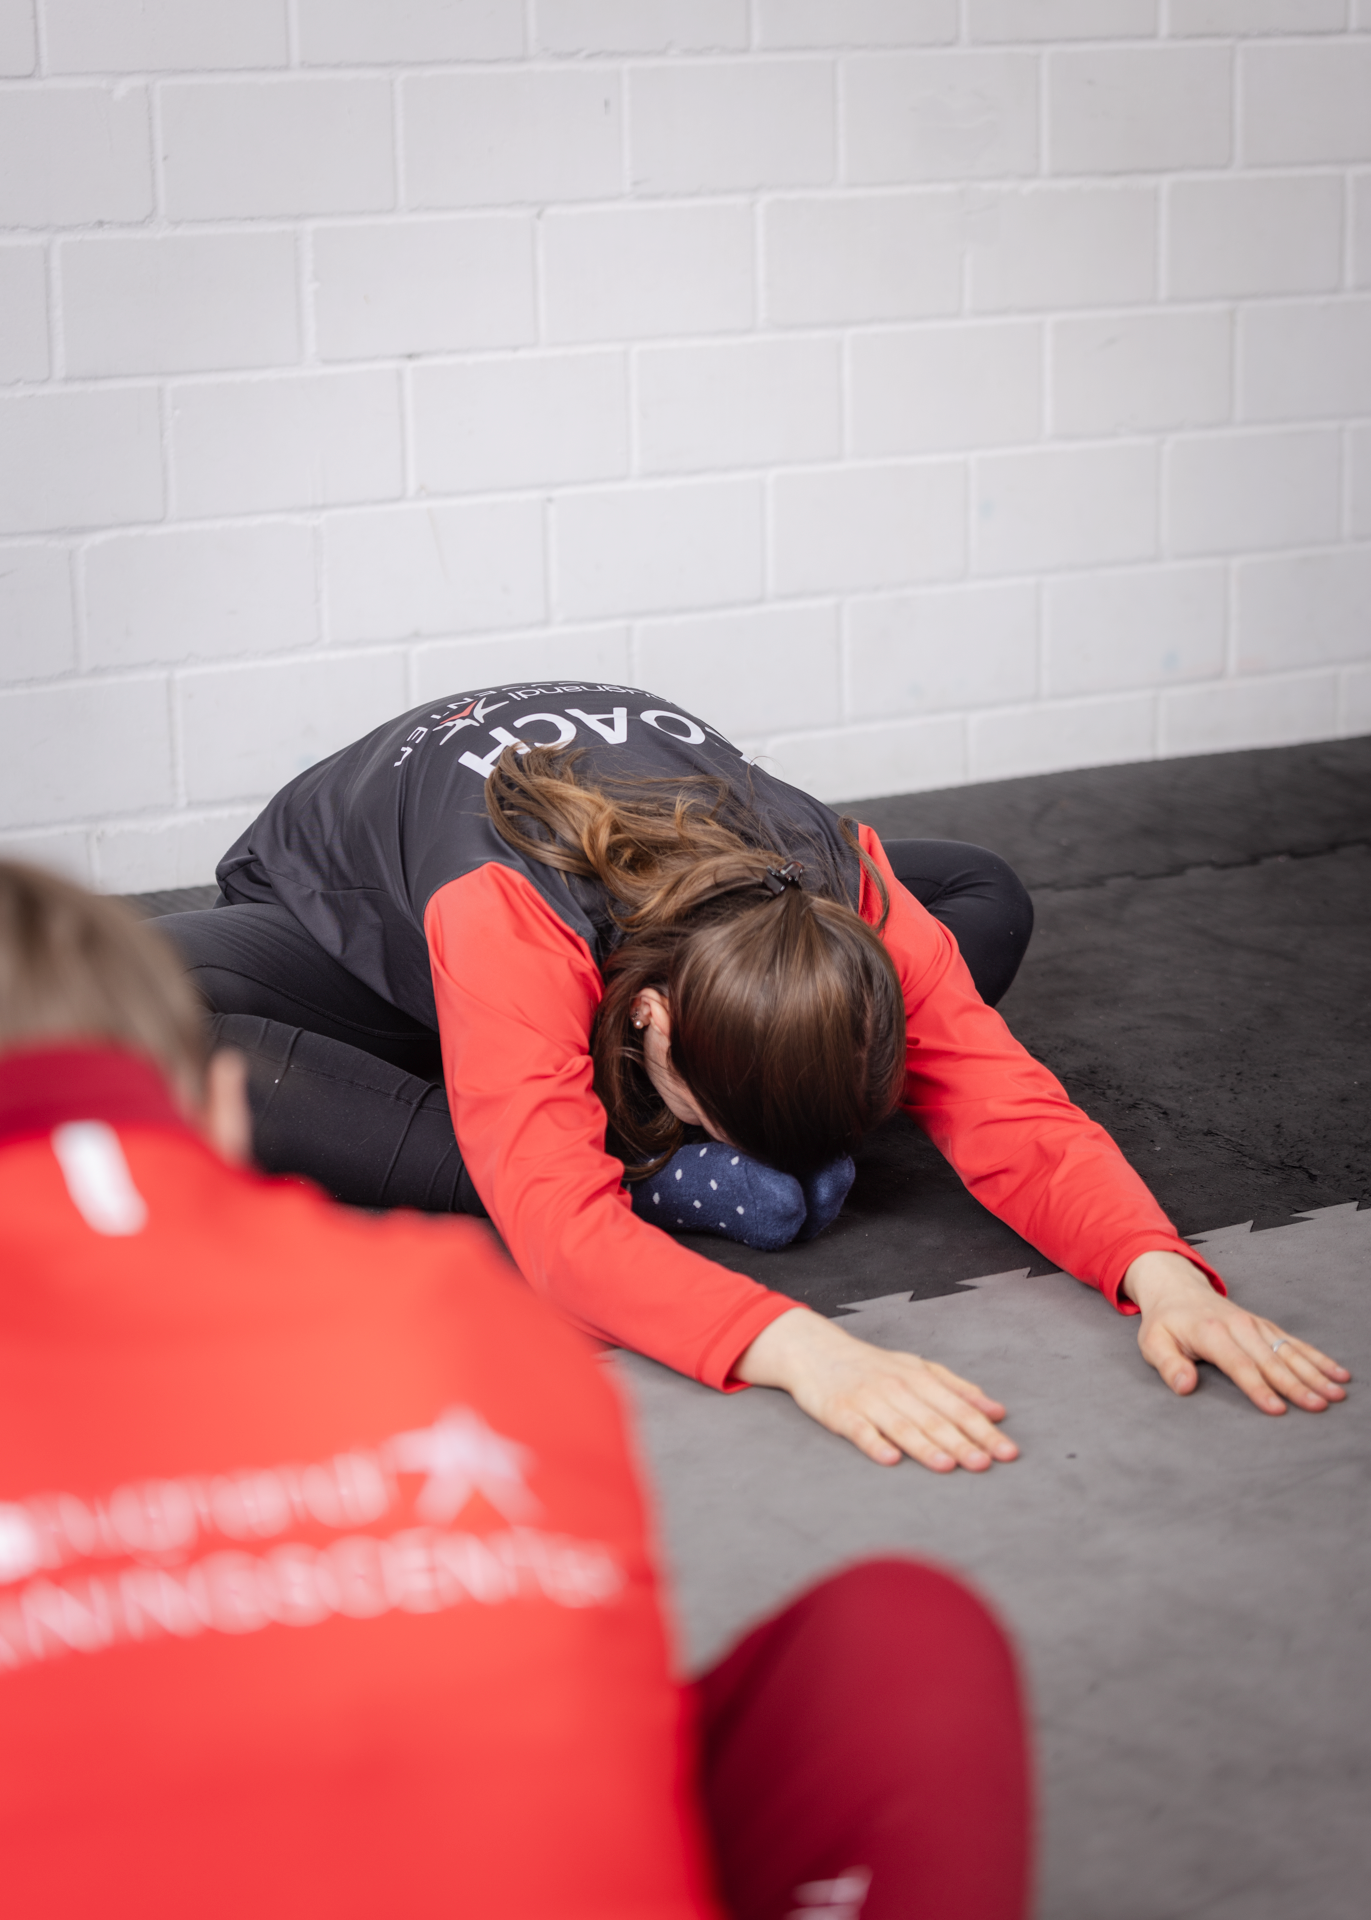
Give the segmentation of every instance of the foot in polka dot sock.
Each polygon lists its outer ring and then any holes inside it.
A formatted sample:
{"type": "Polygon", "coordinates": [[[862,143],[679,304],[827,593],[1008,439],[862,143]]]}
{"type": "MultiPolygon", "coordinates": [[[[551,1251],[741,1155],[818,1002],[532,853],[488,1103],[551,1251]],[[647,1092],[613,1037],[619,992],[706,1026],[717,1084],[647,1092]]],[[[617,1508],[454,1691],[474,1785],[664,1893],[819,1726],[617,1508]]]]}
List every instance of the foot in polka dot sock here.
{"type": "Polygon", "coordinates": [[[658,1174],[629,1186],[635,1213],[670,1232],[699,1231],[722,1236],[758,1250],[775,1250],[794,1240],[805,1224],[806,1196],[798,1180],[766,1166],[721,1143],[712,1141],[681,1148],[658,1174]]]}
{"type": "Polygon", "coordinates": [[[855,1164],[849,1156],[842,1156],[807,1178],[802,1184],[806,1205],[806,1218],[799,1239],[812,1240],[836,1220],[855,1180],[855,1164]]]}

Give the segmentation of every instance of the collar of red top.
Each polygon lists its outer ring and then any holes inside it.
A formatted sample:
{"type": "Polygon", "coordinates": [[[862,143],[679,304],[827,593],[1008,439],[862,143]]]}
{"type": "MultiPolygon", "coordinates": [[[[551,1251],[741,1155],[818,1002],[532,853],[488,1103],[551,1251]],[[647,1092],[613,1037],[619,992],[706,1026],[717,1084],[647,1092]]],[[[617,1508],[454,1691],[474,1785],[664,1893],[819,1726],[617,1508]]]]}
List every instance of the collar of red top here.
{"type": "Polygon", "coordinates": [[[186,1127],[159,1069],[150,1059],[113,1046],[85,1045],[34,1047],[0,1055],[0,1145],[48,1134],[55,1127],[69,1121],[97,1119],[116,1125],[144,1125],[181,1130],[186,1127]]]}

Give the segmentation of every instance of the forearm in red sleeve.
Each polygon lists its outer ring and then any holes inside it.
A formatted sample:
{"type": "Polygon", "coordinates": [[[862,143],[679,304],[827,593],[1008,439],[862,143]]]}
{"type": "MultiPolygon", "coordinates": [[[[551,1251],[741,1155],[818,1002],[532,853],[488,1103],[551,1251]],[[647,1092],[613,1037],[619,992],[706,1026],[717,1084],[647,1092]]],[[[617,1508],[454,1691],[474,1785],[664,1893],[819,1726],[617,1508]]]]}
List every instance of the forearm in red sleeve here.
{"type": "Polygon", "coordinates": [[[491,863],[451,882],[431,898],[425,918],[451,1113],[466,1167],[512,1257],[529,1283],[586,1332],[632,1348],[719,1389],[730,1385],[730,1369],[753,1338],[795,1303],[689,1250],[634,1214],[621,1187],[623,1165],[605,1151],[606,1115],[594,1089],[588,1038],[603,986],[590,952],[520,873],[491,863]]]}
{"type": "MultiPolygon", "coordinates": [[[[953,936],[896,881],[877,836],[863,826],[861,843],[883,874],[892,904],[883,937],[903,983],[909,1034],[904,1108],[933,1140],[977,1199],[1040,1251],[1129,1313],[1138,1310],[1118,1292],[1128,1266],[1140,1253],[1153,1250],[1177,1251],[1198,1266],[1221,1293],[1221,1278],[1178,1234],[1147,1187],[1103,1128],[1072,1103],[1055,1077],[1019,1044],[1001,1017],[978,996],[953,936]]],[[[863,900],[863,916],[876,920],[880,901],[868,881],[863,900]]]]}

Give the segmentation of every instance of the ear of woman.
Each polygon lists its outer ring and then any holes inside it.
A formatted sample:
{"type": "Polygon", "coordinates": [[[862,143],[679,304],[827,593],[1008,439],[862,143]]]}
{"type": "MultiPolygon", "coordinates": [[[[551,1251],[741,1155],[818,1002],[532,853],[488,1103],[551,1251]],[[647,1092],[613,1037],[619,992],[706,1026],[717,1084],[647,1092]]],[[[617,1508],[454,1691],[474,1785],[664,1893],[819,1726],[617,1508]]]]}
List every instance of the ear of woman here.
{"type": "Polygon", "coordinates": [[[727,1136],[707,1119],[685,1082],[673,1067],[671,1059],[671,1018],[669,1006],[664,996],[656,989],[643,989],[633,1008],[630,1024],[643,1035],[643,1059],[644,1069],[656,1093],[671,1114],[684,1125],[703,1127],[716,1138],[727,1143],[727,1136]]]}

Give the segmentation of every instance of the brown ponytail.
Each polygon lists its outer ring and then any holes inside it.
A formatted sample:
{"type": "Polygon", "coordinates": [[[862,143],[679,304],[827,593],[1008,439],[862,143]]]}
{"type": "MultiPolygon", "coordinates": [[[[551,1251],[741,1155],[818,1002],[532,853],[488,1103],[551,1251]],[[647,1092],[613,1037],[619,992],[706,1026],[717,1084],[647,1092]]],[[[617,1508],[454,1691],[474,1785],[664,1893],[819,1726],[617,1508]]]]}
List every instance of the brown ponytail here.
{"type": "MultiPolygon", "coordinates": [[[[901,987],[884,944],[844,898],[844,877],[825,846],[771,847],[756,815],[725,781],[697,775],[677,780],[577,782],[575,750],[506,748],[485,791],[496,831],[518,852],[602,889],[619,940],[603,965],[606,989],[592,1036],[595,1085],[610,1117],[614,1146],[636,1175],[653,1170],[681,1145],[684,1129],[652,1090],[629,1011],[644,987],[660,990],[672,1011],[672,1064],[715,1129],[752,1156],[802,1174],[853,1148],[862,1134],[892,1111],[904,1077],[905,1020],[901,987]],[[771,891],[765,876],[800,852],[815,886],[771,891]]],[[[888,904],[884,883],[844,821],[843,833],[888,904]]]]}

